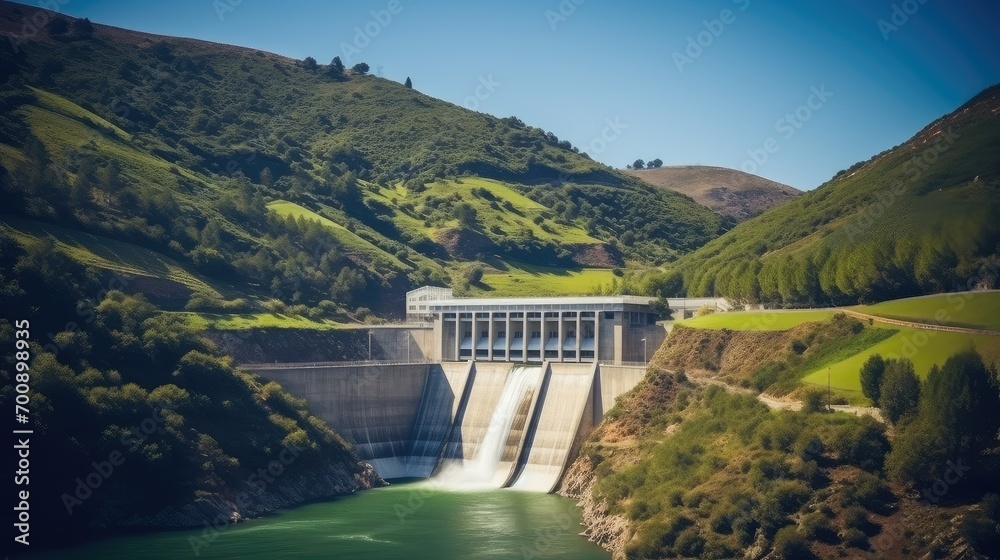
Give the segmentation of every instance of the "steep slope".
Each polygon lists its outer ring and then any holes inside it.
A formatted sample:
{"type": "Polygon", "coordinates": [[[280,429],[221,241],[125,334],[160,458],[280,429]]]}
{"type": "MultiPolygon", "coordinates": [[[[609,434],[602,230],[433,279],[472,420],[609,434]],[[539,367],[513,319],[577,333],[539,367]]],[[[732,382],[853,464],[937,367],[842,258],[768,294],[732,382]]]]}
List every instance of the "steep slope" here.
{"type": "Polygon", "coordinates": [[[996,286],[1000,261],[1000,160],[996,156],[1000,141],[1000,87],[994,86],[976,96],[956,111],[932,123],[907,142],[840,173],[824,185],[742,224],[673,265],[673,285],[682,279],[684,291],[691,295],[721,294],[742,300],[776,302],[791,305],[870,302],[928,293],[996,286]]]}
{"type": "Polygon", "coordinates": [[[783,204],[799,196],[802,192],[789,186],[738,170],[713,166],[683,165],[640,170],[630,169],[623,171],[657,187],[672,190],[686,195],[720,215],[742,221],[758,215],[769,209],[783,204]]]}
{"type": "Polygon", "coordinates": [[[20,404],[30,449],[30,465],[22,482],[9,479],[10,489],[30,492],[31,550],[59,546],[135,528],[224,527],[229,523],[307,501],[349,493],[384,483],[341,437],[308,411],[306,403],[252,374],[234,369],[230,358],[221,355],[176,315],[161,313],[142,296],[130,296],[116,289],[132,282],[79,264],[64,257],[53,241],[29,241],[24,248],[0,230],[0,302],[0,344],[22,350],[0,359],[0,404],[8,409],[20,404]]]}

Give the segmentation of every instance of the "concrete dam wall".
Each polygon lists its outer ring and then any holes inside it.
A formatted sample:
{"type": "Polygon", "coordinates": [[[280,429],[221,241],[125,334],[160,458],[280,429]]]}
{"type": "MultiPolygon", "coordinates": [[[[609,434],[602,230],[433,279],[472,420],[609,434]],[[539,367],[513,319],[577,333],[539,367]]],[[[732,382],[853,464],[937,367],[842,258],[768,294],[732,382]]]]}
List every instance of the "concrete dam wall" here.
{"type": "Polygon", "coordinates": [[[512,487],[531,491],[552,492],[582,441],[619,396],[636,385],[646,371],[641,367],[549,362],[531,366],[513,363],[449,362],[440,364],[417,363],[384,365],[290,364],[262,364],[251,367],[257,373],[282,385],[290,393],[308,401],[313,412],[354,445],[355,449],[384,478],[434,477],[447,486],[512,487]]]}

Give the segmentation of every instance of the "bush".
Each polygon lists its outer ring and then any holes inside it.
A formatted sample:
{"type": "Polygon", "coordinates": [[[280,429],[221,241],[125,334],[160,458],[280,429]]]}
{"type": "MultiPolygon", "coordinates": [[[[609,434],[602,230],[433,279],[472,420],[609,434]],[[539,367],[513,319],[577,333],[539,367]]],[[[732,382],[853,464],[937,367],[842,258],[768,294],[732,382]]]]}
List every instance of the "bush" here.
{"type": "Polygon", "coordinates": [[[784,560],[808,559],[813,557],[803,537],[794,526],[788,526],[779,530],[776,535],[774,541],[774,552],[784,560]]]}
{"type": "Polygon", "coordinates": [[[821,390],[812,389],[804,393],[802,411],[806,413],[812,413],[823,412],[827,410],[826,403],[826,394],[821,390]]]}
{"type": "Polygon", "coordinates": [[[882,468],[889,445],[884,426],[869,416],[864,416],[844,425],[835,433],[832,444],[841,462],[854,465],[862,469],[872,472],[878,471],[882,468]]]}
{"type": "Polygon", "coordinates": [[[842,504],[846,507],[854,505],[859,505],[871,511],[876,509],[883,505],[888,492],[886,487],[880,478],[867,472],[862,472],[854,482],[846,488],[842,497],[842,504]]]}
{"type": "Polygon", "coordinates": [[[823,513],[817,511],[804,515],[799,522],[799,532],[806,540],[822,540],[830,531],[830,526],[829,521],[823,513]]]}
{"type": "Polygon", "coordinates": [[[808,500],[811,494],[810,488],[800,481],[782,481],[775,486],[770,493],[770,495],[785,513],[793,513],[803,504],[808,500]]]}
{"type": "Polygon", "coordinates": [[[863,530],[869,525],[869,521],[867,511],[860,507],[855,506],[845,510],[844,515],[844,526],[849,529],[851,528],[863,530]]]}

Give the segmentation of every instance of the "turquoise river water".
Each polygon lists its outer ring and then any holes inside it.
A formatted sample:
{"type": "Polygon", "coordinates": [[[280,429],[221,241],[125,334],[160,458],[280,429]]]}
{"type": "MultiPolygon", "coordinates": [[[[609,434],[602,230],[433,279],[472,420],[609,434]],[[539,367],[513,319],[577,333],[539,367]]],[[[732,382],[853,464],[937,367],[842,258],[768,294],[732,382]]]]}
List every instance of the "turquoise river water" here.
{"type": "Polygon", "coordinates": [[[117,537],[34,557],[48,559],[63,558],[113,560],[136,559],[151,560],[193,558],[213,560],[254,558],[269,559],[491,559],[535,559],[609,560],[610,554],[581,536],[580,511],[572,500],[553,495],[506,490],[456,491],[439,489],[425,481],[399,484],[287,510],[266,517],[223,527],[217,532],[209,530],[172,531],[117,537]]]}

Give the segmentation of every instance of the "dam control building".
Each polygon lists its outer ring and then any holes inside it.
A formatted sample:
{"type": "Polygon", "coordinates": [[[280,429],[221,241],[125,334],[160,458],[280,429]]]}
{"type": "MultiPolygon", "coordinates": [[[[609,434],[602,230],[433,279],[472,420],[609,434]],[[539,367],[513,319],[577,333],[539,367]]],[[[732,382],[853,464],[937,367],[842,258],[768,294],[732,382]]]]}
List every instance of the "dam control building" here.
{"type": "MultiPolygon", "coordinates": [[[[664,340],[666,332],[651,304],[654,298],[633,296],[594,296],[503,298],[455,298],[451,289],[426,286],[406,293],[407,322],[431,322],[434,334],[428,358],[438,361],[485,361],[530,363],[559,362],[645,363],[664,340]]],[[[706,305],[718,307],[725,301],[717,298],[677,298],[668,302],[673,310],[682,313],[706,305]]]]}

